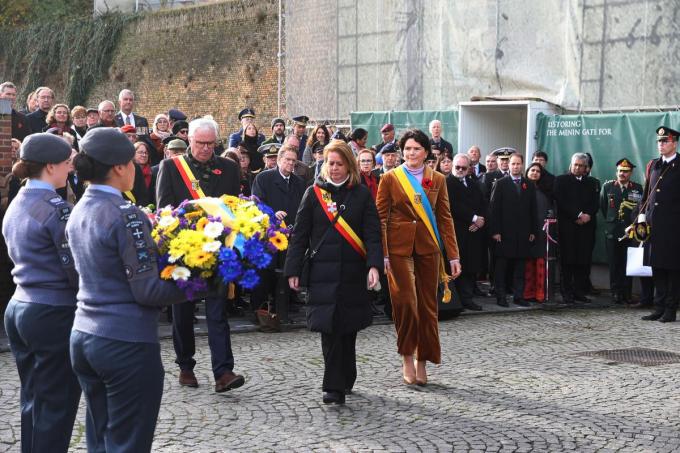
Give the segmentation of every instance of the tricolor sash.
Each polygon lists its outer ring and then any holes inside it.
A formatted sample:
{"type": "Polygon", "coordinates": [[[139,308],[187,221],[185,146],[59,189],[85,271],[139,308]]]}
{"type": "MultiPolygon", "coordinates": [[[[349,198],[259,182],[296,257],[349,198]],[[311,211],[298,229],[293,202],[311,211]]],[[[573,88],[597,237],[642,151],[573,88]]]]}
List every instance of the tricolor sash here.
{"type": "Polygon", "coordinates": [[[443,283],[444,291],[443,302],[448,303],[451,299],[451,292],[447,285],[451,278],[446,272],[443,259],[444,245],[441,239],[432,207],[422,186],[414,176],[401,165],[393,170],[397,179],[408,198],[414,210],[427,229],[431,236],[442,252],[439,271],[440,275],[440,282],[443,283]]]}
{"type": "Polygon", "coordinates": [[[194,175],[184,156],[177,156],[172,159],[193,199],[206,198],[205,194],[200,186],[199,181],[194,175]]]}
{"type": "MultiPolygon", "coordinates": [[[[365,259],[367,255],[364,243],[347,222],[340,216],[334,225],[335,228],[340,234],[359,255],[365,259]]],[[[317,185],[314,185],[314,191],[321,206],[329,221],[333,222],[335,215],[337,212],[336,204],[332,201],[331,194],[317,185]]]]}

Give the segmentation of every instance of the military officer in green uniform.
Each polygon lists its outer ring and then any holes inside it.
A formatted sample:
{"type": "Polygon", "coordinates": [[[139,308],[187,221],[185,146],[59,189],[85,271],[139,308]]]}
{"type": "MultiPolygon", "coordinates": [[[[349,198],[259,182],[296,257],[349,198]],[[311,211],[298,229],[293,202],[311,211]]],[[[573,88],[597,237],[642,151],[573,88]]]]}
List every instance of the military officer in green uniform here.
{"type": "Polygon", "coordinates": [[[610,271],[610,285],[613,301],[618,304],[627,304],[630,300],[632,285],[632,278],[626,276],[627,247],[637,245],[634,241],[628,238],[625,230],[632,222],[633,212],[641,201],[643,194],[643,187],[638,183],[631,181],[631,176],[635,167],[628,159],[624,158],[616,162],[616,179],[608,181],[602,186],[600,200],[600,208],[605,220],[604,228],[606,249],[610,271]]]}

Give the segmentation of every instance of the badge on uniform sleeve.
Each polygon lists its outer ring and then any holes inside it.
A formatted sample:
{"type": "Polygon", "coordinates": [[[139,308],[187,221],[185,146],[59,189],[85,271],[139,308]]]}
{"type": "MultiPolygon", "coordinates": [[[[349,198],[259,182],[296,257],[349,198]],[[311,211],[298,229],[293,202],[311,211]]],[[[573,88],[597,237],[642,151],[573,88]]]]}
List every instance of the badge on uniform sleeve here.
{"type": "Polygon", "coordinates": [[[67,206],[59,209],[59,220],[62,221],[68,221],[71,212],[71,208],[67,206]]]}
{"type": "Polygon", "coordinates": [[[131,279],[133,276],[134,275],[131,266],[127,265],[124,266],[124,271],[127,279],[131,279]]]}
{"type": "Polygon", "coordinates": [[[65,253],[61,253],[63,254],[59,254],[60,260],[63,266],[64,265],[68,265],[71,263],[71,259],[69,254],[65,253]]]}

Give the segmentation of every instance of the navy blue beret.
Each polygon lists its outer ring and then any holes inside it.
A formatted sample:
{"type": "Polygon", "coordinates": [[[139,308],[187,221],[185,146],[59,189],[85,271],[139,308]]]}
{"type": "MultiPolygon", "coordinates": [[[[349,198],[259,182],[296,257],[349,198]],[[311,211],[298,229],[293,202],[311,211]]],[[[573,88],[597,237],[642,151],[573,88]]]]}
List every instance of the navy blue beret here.
{"type": "Polygon", "coordinates": [[[63,137],[48,133],[37,133],[28,136],[23,142],[20,148],[20,152],[19,157],[23,160],[44,163],[60,163],[69,159],[72,151],[70,146],[63,137]]]}
{"type": "Polygon", "coordinates": [[[134,146],[126,136],[116,128],[102,127],[90,129],[79,143],[80,151],[97,161],[106,165],[121,165],[126,164],[133,159],[135,152],[134,146]]]}
{"type": "Polygon", "coordinates": [[[186,113],[185,115],[182,111],[172,108],[174,109],[170,109],[168,113],[168,117],[173,121],[186,120],[187,118],[186,113]]]}
{"type": "Polygon", "coordinates": [[[391,153],[396,153],[397,151],[396,147],[393,141],[383,146],[380,150],[380,154],[391,153]]]}

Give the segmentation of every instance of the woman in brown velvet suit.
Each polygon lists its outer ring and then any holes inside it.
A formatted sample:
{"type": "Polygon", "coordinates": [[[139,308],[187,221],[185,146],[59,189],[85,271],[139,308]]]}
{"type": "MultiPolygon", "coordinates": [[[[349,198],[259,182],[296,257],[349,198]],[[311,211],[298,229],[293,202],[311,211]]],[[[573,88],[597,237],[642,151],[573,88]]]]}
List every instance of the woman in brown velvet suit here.
{"type": "Polygon", "coordinates": [[[400,145],[405,161],[401,168],[397,168],[382,175],[376,201],[381,224],[385,266],[393,308],[393,316],[397,333],[397,345],[399,354],[403,356],[403,375],[405,383],[425,385],[427,381],[426,366],[427,360],[439,365],[441,353],[438,328],[437,307],[437,289],[444,250],[449,261],[453,278],[457,277],[461,270],[459,255],[450,209],[445,177],[423,164],[430,151],[429,138],[422,131],[413,129],[407,131],[400,140],[400,145]],[[439,235],[439,239],[435,239],[414,204],[424,206],[423,193],[430,205],[439,235]],[[412,181],[416,190],[411,199],[403,185],[405,181],[412,181]]]}

